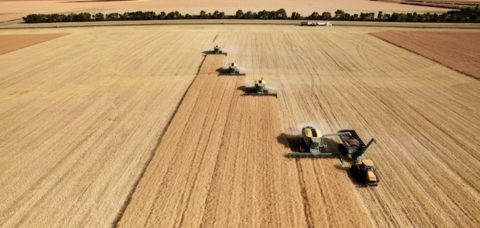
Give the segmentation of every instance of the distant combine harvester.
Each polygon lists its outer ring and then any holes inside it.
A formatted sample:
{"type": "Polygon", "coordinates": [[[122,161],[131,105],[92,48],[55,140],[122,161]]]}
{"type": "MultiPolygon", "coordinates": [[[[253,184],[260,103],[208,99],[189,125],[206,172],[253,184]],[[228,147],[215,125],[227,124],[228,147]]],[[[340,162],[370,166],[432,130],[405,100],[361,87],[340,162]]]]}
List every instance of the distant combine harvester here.
{"type": "Polygon", "coordinates": [[[304,26],[333,26],[332,23],[323,21],[303,21],[299,23],[301,24],[299,25],[304,26]]]}

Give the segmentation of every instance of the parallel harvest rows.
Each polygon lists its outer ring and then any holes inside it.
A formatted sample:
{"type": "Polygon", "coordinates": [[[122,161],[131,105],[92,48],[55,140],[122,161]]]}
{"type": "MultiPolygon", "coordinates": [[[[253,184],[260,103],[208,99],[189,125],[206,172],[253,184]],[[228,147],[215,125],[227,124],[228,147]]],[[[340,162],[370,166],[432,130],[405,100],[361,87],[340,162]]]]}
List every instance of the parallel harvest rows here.
{"type": "Polygon", "coordinates": [[[104,28],[46,29],[41,33],[71,33],[65,36],[0,56],[0,125],[3,129],[0,135],[0,225],[6,227],[43,224],[47,226],[87,226],[106,227],[117,221],[120,226],[186,227],[199,225],[223,227],[282,226],[352,226],[369,227],[442,226],[475,227],[480,225],[480,141],[480,82],[428,59],[369,35],[382,28],[354,28],[350,27],[310,28],[286,26],[238,25],[191,25],[187,26],[149,26],[104,28]],[[361,188],[352,181],[337,159],[288,159],[284,135],[299,135],[299,126],[315,125],[323,133],[354,127],[365,140],[375,136],[378,142],[365,155],[374,161],[382,179],[377,188],[361,188]],[[279,97],[243,97],[238,88],[262,77],[279,91],[279,97]],[[247,73],[247,77],[218,77],[216,69],[235,59],[247,73]],[[199,70],[203,52],[214,45],[219,44],[229,52],[228,56],[207,56],[199,70]]]}

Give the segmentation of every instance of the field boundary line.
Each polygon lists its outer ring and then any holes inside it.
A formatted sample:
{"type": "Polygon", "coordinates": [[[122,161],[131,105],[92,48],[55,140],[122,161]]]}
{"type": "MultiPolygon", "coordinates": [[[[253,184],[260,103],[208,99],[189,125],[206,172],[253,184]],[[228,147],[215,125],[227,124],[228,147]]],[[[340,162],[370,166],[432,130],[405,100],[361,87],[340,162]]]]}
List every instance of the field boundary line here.
{"type": "Polygon", "coordinates": [[[444,64],[434,59],[419,53],[413,50],[403,47],[400,45],[382,38],[375,35],[373,34],[375,33],[367,33],[370,35],[385,42],[400,48],[409,52],[427,59],[431,61],[441,65],[445,67],[463,75],[470,78],[480,81],[480,78],[477,77],[468,73],[444,64]]]}
{"type": "MultiPolygon", "coordinates": [[[[155,20],[133,21],[113,21],[91,22],[72,22],[50,23],[34,23],[30,24],[22,23],[12,23],[4,25],[0,25],[0,30],[23,29],[57,28],[95,27],[124,26],[134,26],[175,25],[291,25],[300,27],[300,22],[303,20],[260,20],[238,19],[182,19],[178,20],[155,20]]],[[[416,22],[383,22],[349,21],[329,21],[335,26],[375,27],[389,27],[406,28],[439,29],[443,28],[458,29],[480,29],[480,24],[476,23],[424,23],[416,22]]]]}
{"type": "Polygon", "coordinates": [[[178,103],[159,137],[158,136],[157,142],[154,147],[151,151],[148,159],[146,162],[132,188],[114,220],[112,223],[112,227],[117,227],[132,199],[132,197],[136,190],[140,182],[143,178],[148,167],[155,156],[156,152],[162,141],[163,137],[169,128],[171,123],[174,118],[184,99],[194,82],[197,78],[199,74],[200,70],[202,66],[205,61],[207,55],[204,56],[199,66],[196,74],[185,91],[178,103]]]}

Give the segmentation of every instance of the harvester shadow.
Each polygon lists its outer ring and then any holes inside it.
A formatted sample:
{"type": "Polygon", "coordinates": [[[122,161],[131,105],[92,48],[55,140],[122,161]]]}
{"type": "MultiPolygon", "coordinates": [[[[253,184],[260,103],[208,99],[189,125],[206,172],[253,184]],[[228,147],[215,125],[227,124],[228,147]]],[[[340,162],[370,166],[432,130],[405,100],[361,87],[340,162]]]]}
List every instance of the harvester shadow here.
{"type": "MultiPolygon", "coordinates": [[[[294,135],[283,133],[282,133],[278,136],[277,137],[277,142],[282,145],[286,148],[289,148],[290,152],[296,151],[297,152],[303,151],[302,144],[303,140],[301,136],[299,135],[294,135]]],[[[290,157],[289,153],[282,155],[286,158],[293,159],[295,158],[290,157]]]]}
{"type": "Polygon", "coordinates": [[[294,135],[283,133],[282,133],[278,136],[277,137],[277,142],[287,148],[289,148],[293,150],[294,151],[300,151],[301,147],[302,137],[299,135],[294,135]]]}
{"type": "Polygon", "coordinates": [[[242,86],[237,87],[237,90],[242,93],[241,94],[240,96],[248,96],[246,95],[247,91],[248,88],[246,86],[242,85],[242,86]]]}
{"type": "Polygon", "coordinates": [[[216,72],[220,74],[228,74],[228,69],[223,67],[219,67],[221,68],[216,69],[216,72]]]}
{"type": "Polygon", "coordinates": [[[237,90],[244,92],[246,92],[244,91],[248,88],[247,87],[243,85],[238,87],[237,86],[237,90]]]}
{"type": "Polygon", "coordinates": [[[262,95],[266,95],[264,94],[259,93],[261,94],[259,94],[255,88],[256,87],[250,86],[239,86],[237,89],[243,92],[243,96],[249,96],[253,95],[255,96],[262,95]]]}

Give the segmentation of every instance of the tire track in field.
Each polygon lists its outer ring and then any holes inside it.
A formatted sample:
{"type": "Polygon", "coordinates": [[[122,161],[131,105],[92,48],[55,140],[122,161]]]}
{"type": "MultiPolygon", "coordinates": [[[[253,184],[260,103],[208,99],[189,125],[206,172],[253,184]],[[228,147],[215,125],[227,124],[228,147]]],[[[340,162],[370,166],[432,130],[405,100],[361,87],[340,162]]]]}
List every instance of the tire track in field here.
{"type": "Polygon", "coordinates": [[[303,175],[304,175],[303,172],[302,168],[298,161],[296,161],[296,164],[298,173],[298,177],[301,190],[301,193],[303,201],[305,217],[307,225],[310,228],[310,227],[314,227],[314,225],[312,217],[311,206],[309,202],[308,195],[306,191],[306,187],[305,182],[303,175]]]}
{"type": "MultiPolygon", "coordinates": [[[[173,117],[178,110],[180,106],[185,98],[187,92],[185,92],[185,93],[180,100],[172,114],[172,118],[170,118],[165,126],[164,130],[161,134],[157,141],[156,145],[155,145],[150,153],[149,157],[141,171],[137,179],[133,185],[131,192],[128,195],[117,216],[112,223],[113,227],[117,227],[119,222],[128,206],[137,187],[145,173],[148,167],[155,155],[155,153],[157,149],[162,141],[162,139],[170,125],[173,119],[173,117]]],[[[198,75],[205,60],[205,58],[204,58],[199,66],[197,73],[197,75],[198,75]]],[[[185,91],[191,90],[190,89],[191,87],[195,79],[195,77],[190,84],[185,91]]]]}

